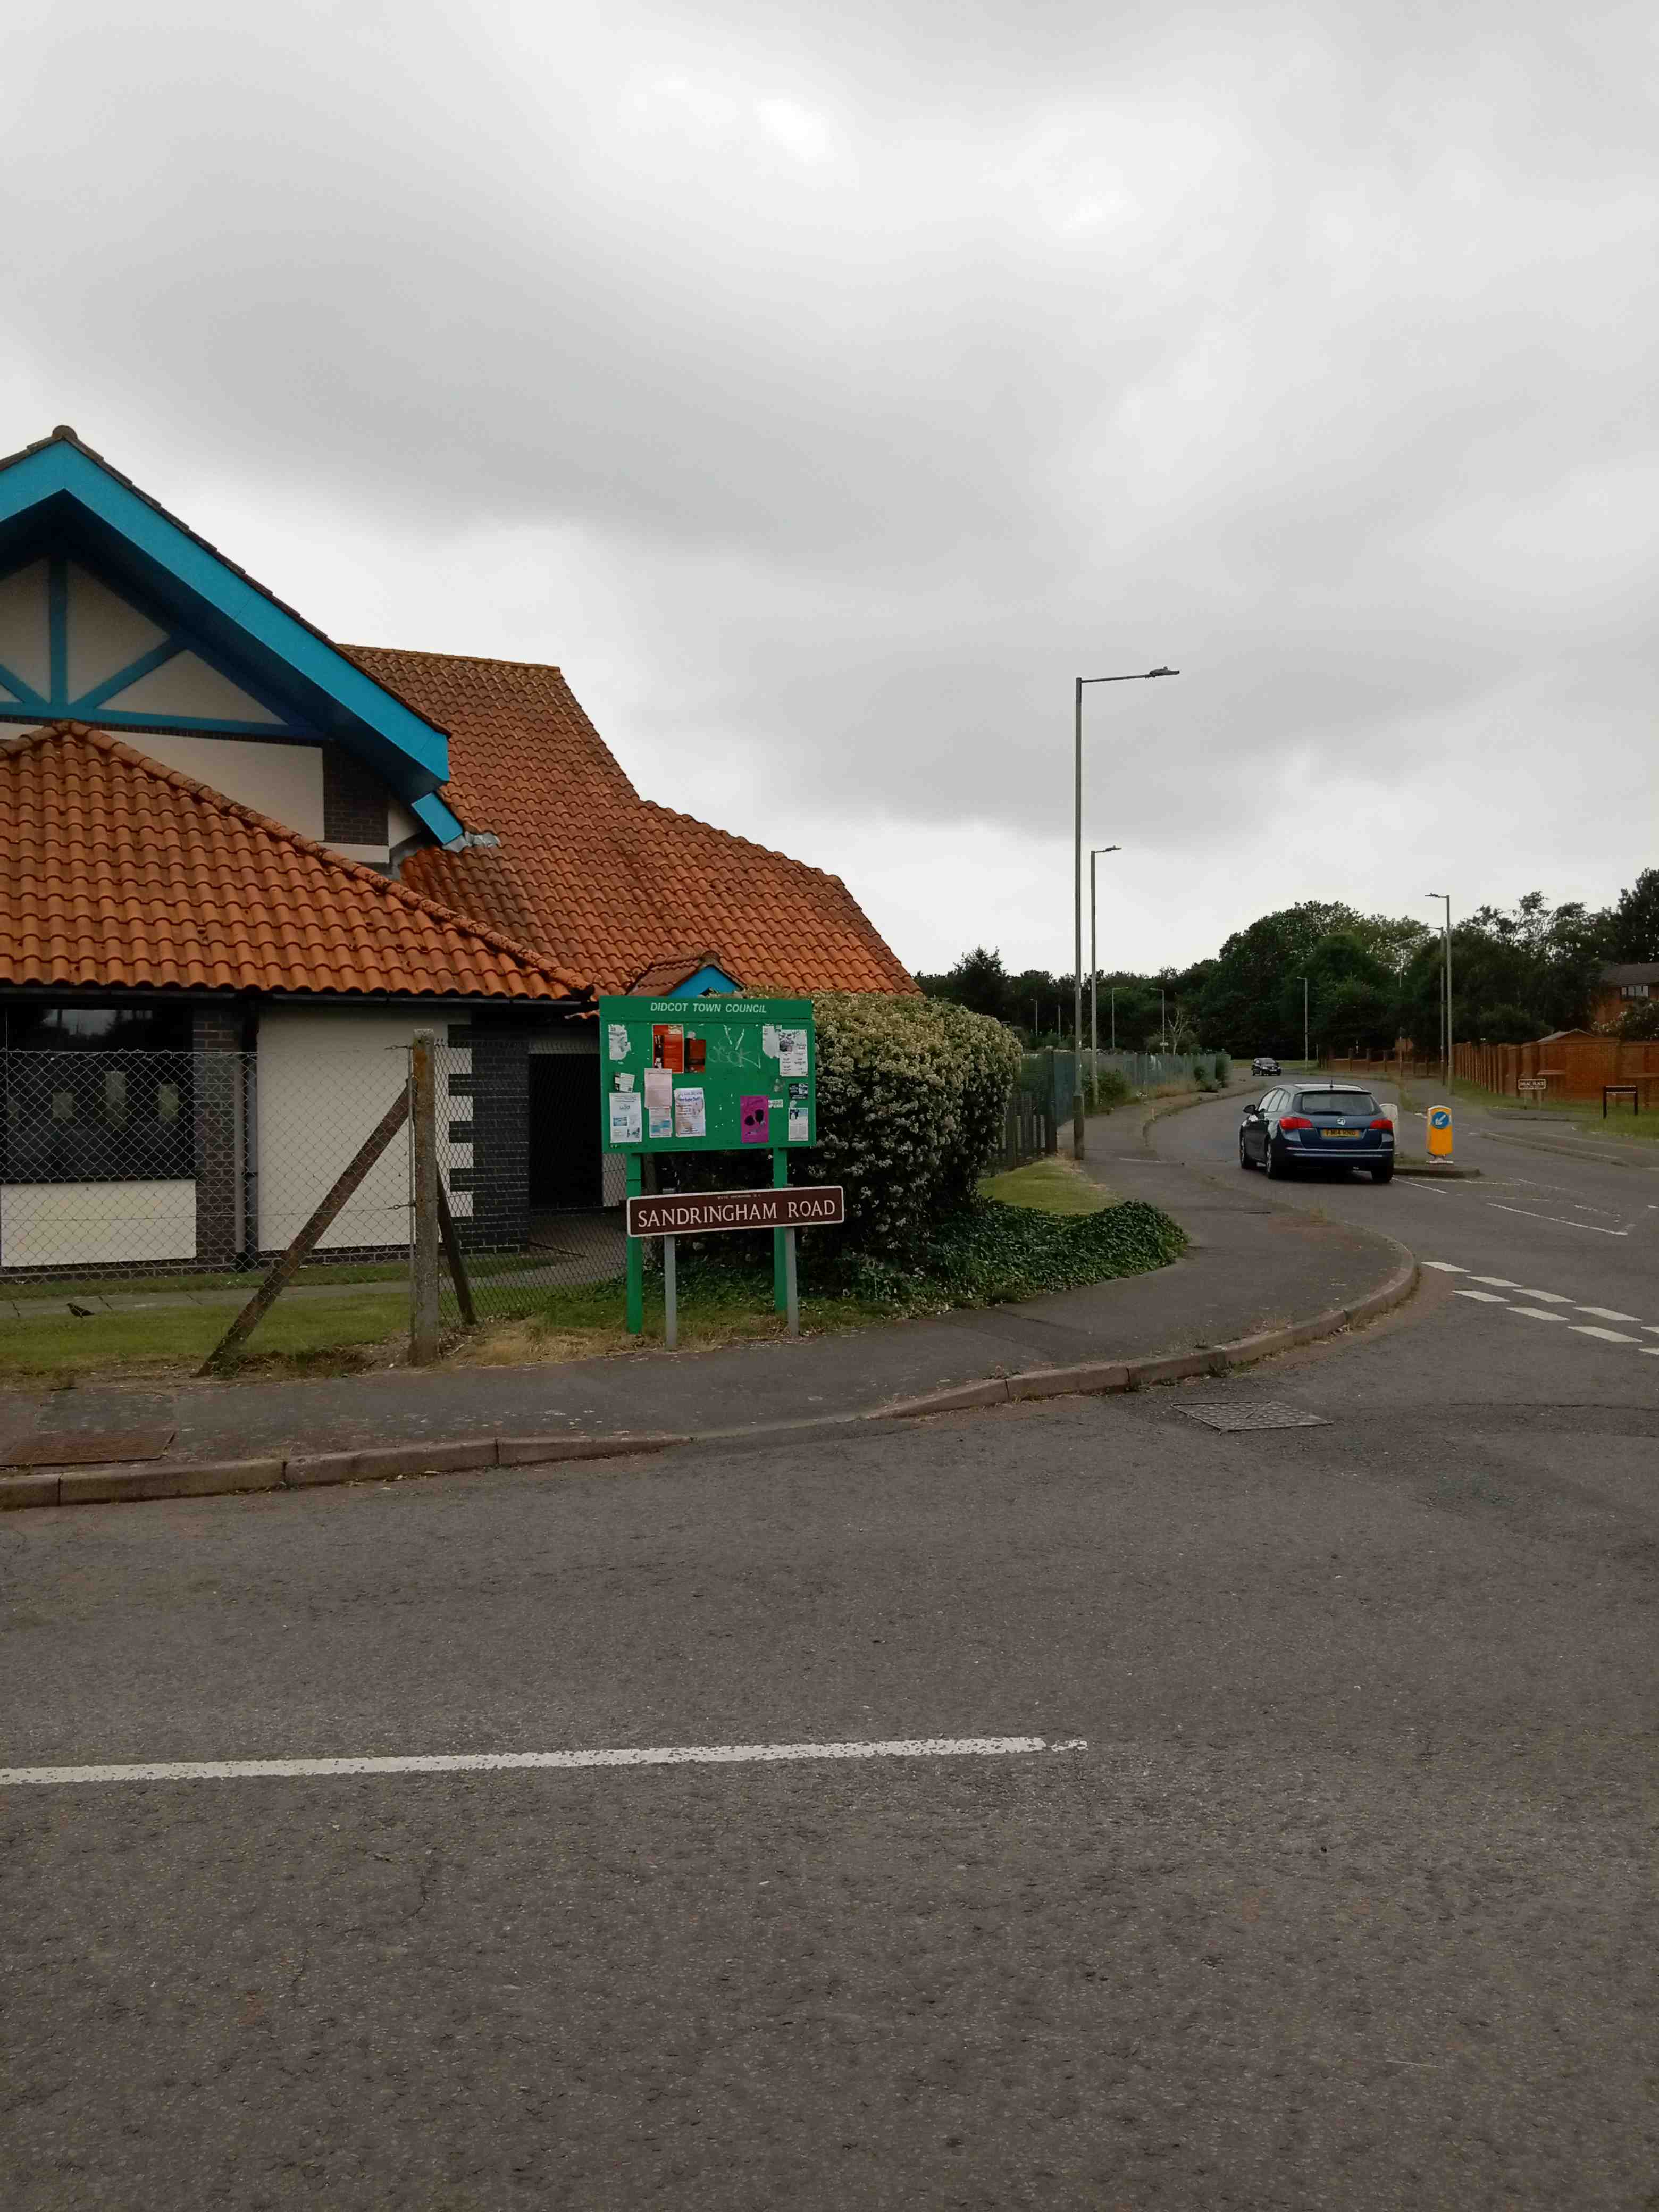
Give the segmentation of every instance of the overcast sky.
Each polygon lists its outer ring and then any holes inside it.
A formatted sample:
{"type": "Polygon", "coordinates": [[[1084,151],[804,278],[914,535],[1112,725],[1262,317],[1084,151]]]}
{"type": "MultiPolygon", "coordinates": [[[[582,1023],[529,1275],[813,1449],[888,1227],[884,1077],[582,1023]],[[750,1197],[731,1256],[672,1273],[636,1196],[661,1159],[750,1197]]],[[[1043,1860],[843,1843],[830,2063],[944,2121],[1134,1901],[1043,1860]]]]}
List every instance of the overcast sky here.
{"type": "Polygon", "coordinates": [[[1433,919],[1424,892],[1506,902],[1532,886],[1601,903],[1659,854],[1655,832],[1659,513],[1659,45],[1650,4],[1084,5],[1078,0],[604,0],[286,1],[9,0],[0,100],[8,342],[0,358],[0,451],[64,422],[326,630],[348,640],[557,661],[642,791],[842,873],[905,961],[927,969],[982,939],[1016,965],[1069,966],[1072,679],[1172,662],[1181,678],[1088,695],[1086,831],[1126,850],[1103,864],[1102,962],[1184,963],[1267,908],[1316,895],[1433,919]]]}

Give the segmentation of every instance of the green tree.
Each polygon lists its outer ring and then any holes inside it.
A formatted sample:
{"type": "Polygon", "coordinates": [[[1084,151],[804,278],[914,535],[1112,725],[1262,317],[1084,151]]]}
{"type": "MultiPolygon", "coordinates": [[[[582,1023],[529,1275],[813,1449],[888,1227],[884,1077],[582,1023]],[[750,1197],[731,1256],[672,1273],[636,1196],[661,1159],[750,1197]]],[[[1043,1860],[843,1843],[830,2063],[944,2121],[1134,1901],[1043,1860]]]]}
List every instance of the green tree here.
{"type": "Polygon", "coordinates": [[[944,975],[919,975],[917,980],[927,996],[944,1000],[998,1020],[1018,1019],[1018,1011],[1011,1004],[1013,990],[999,951],[978,946],[964,955],[944,975]]]}
{"type": "Polygon", "coordinates": [[[1621,962],[1659,962],[1659,868],[1646,868],[1639,873],[1634,884],[1622,890],[1607,921],[1607,957],[1621,962]]]}

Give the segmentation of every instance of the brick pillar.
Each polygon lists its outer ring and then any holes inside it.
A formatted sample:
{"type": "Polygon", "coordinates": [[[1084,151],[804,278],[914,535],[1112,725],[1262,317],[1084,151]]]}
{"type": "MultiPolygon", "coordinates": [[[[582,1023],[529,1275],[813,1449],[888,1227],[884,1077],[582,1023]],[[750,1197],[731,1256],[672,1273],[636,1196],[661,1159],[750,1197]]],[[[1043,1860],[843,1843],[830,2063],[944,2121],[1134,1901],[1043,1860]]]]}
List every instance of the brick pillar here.
{"type": "Polygon", "coordinates": [[[523,1029],[495,1029],[477,1023],[449,1030],[448,1042],[471,1047],[471,1075],[451,1074],[449,1084],[451,1133],[459,1141],[469,1129],[473,1160],[470,1168],[451,1167],[447,1181],[452,1192],[468,1192],[471,1200],[471,1218],[457,1221],[465,1245],[469,1249],[521,1249],[528,1239],[529,1090],[529,1036],[523,1029]],[[470,1124],[459,1101],[471,1100],[470,1124]]]}
{"type": "Polygon", "coordinates": [[[192,1009],[192,1163],[196,1185],[196,1258],[199,1263],[222,1268],[234,1266],[238,1254],[240,1191],[239,1187],[242,1012],[235,1005],[214,1004],[192,1009]]]}

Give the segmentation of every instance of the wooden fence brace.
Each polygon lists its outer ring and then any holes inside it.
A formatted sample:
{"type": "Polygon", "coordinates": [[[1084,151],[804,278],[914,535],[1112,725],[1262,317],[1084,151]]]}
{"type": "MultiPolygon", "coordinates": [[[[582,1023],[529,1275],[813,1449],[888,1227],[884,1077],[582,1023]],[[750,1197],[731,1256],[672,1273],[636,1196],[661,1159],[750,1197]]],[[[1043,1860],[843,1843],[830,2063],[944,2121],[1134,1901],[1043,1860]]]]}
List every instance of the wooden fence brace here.
{"type": "Polygon", "coordinates": [[[468,1327],[477,1324],[477,1314],[468,1273],[441,1176],[437,1184],[438,1221],[444,1253],[454,1285],[462,1322],[468,1327]]]}
{"type": "Polygon", "coordinates": [[[240,1347],[288,1285],[404,1122],[410,1107],[407,1084],[285,1252],[276,1261],[264,1284],[238,1315],[198,1372],[198,1378],[210,1376],[240,1347]]]}
{"type": "Polygon", "coordinates": [[[410,1091],[412,1136],[413,1200],[412,1272],[410,1356],[412,1364],[431,1364],[438,1357],[440,1337],[439,1258],[440,1237],[438,1195],[441,1186],[436,1149],[436,1036],[431,1031],[417,1032],[411,1045],[410,1091]]]}

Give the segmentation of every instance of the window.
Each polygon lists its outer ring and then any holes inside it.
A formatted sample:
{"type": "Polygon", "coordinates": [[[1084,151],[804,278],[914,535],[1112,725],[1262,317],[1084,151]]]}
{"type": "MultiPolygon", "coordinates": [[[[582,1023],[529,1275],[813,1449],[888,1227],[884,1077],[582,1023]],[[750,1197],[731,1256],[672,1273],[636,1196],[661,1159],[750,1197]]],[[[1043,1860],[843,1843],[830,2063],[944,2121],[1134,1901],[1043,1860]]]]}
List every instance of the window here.
{"type": "Polygon", "coordinates": [[[1647,982],[1625,983],[1620,987],[1620,993],[1622,999],[1629,1000],[1644,1000],[1649,998],[1650,988],[1647,982]]]}
{"type": "Polygon", "coordinates": [[[193,1069],[190,1010],[185,1006],[103,1006],[15,1001],[0,1011],[0,1179],[13,1184],[188,1179],[193,1176],[193,1069]]]}
{"type": "Polygon", "coordinates": [[[1303,1090],[1297,1101],[1299,1110],[1310,1115],[1347,1116],[1364,1115],[1375,1116],[1381,1111],[1377,1103],[1368,1091],[1328,1090],[1303,1090]]]}

